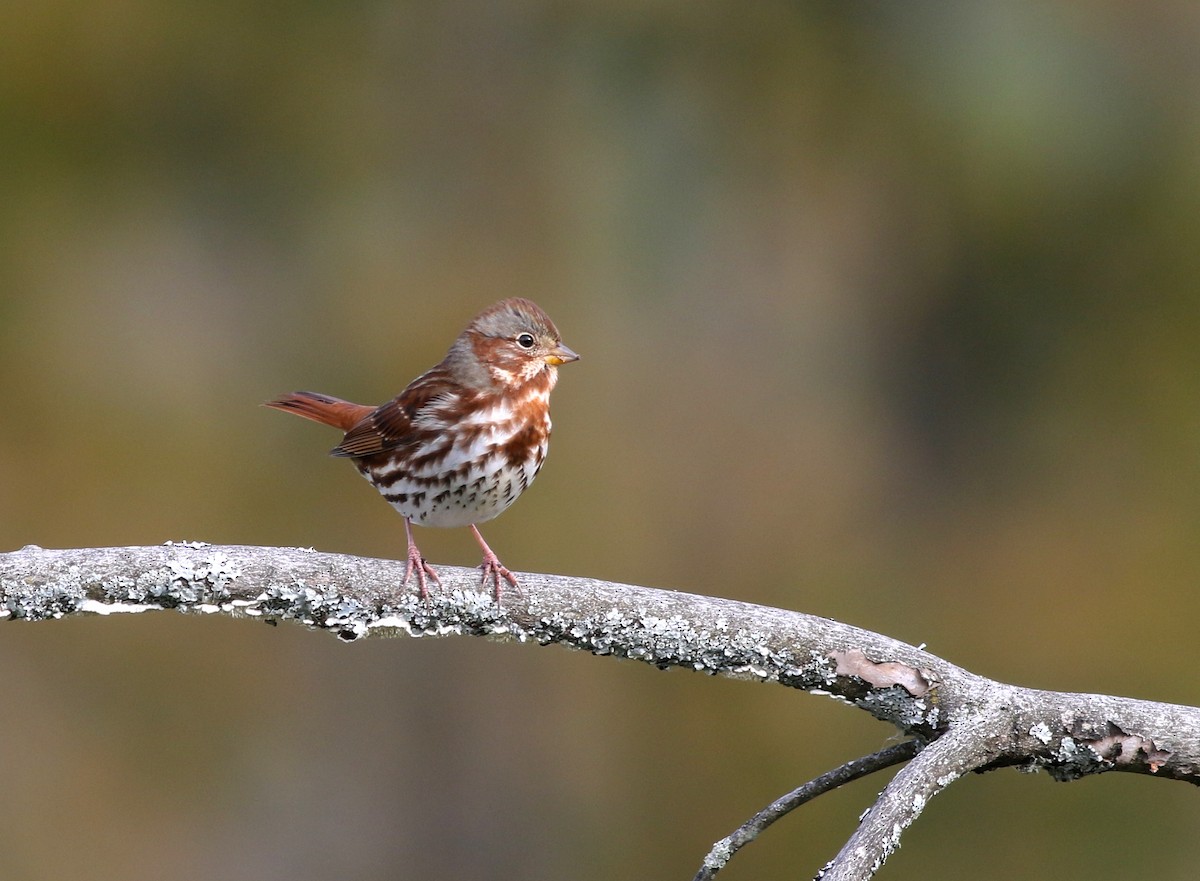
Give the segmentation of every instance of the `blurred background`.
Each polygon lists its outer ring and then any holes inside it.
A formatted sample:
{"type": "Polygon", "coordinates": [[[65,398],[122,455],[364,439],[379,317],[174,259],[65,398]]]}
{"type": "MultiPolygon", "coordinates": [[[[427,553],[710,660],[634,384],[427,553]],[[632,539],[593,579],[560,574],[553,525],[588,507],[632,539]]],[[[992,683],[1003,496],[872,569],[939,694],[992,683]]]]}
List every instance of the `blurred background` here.
{"type": "MultiPolygon", "coordinates": [[[[1031,686],[1200,704],[1192,657],[1200,544],[1200,8],[1193,3],[567,3],[550,0],[310,3],[49,0],[0,6],[0,547],[154,544],[169,540],[294,546],[393,558],[404,554],[402,521],[346,463],[326,457],[337,433],[258,407],[268,396],[302,387],[380,403],[437,360],[470,317],[500,296],[527,295],[543,305],[583,360],[562,370],[554,402],[554,448],[536,487],[483,532],[508,565],[713,594],[826,615],[910,641],[984,675],[1031,686]]],[[[339,642],[297,627],[166,614],[1,628],[4,879],[690,879],[710,844],[783,791],[887,742],[894,730],[828,699],[564,651],[463,639],[339,642]]],[[[961,781],[932,803],[880,877],[1002,878],[1194,879],[1200,855],[1196,795],[1181,785],[1116,774],[1065,785],[1009,771],[961,781]]],[[[837,850],[884,781],[875,777],[809,804],[736,858],[723,879],[810,877],[837,850]]],[[[420,545],[434,563],[474,565],[479,556],[467,530],[422,531],[420,545]]]]}

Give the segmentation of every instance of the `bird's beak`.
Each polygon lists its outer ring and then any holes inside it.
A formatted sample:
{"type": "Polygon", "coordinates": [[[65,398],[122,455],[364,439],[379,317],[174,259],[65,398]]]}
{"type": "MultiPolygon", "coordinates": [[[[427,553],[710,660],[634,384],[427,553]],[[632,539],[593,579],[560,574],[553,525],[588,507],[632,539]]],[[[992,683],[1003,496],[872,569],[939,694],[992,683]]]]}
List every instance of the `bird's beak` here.
{"type": "Polygon", "coordinates": [[[572,350],[564,345],[559,344],[545,356],[545,362],[552,366],[557,366],[574,361],[579,360],[580,356],[572,350]]]}

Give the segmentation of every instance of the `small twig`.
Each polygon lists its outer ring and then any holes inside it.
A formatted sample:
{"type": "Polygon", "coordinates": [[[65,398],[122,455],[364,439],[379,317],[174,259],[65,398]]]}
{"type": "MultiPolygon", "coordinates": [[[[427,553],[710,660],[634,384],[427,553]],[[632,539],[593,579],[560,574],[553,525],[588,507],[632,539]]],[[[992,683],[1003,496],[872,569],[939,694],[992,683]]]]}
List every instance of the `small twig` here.
{"type": "Polygon", "coordinates": [[[910,740],[886,748],[864,757],[850,761],[817,777],[778,799],[752,817],[730,835],[716,843],[705,858],[702,866],[693,881],[710,881],[740,848],[752,841],[767,828],[792,810],[824,793],[875,772],[911,759],[921,750],[921,743],[916,740],[910,740]]]}

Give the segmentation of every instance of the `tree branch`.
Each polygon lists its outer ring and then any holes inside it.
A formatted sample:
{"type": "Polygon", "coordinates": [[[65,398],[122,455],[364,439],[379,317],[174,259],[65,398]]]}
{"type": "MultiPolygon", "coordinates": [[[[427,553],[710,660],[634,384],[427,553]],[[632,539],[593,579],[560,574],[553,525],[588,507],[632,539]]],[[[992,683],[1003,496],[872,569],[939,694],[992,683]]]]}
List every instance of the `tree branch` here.
{"type": "Polygon", "coordinates": [[[953,728],[944,736],[928,745],[904,768],[895,775],[873,805],[860,819],[859,826],[832,862],[816,876],[819,881],[853,881],[871,877],[898,846],[902,832],[918,817],[930,799],[964,773],[978,768],[989,752],[986,745],[989,739],[980,732],[969,733],[971,725],[961,729],[953,728]]]}
{"type": "Polygon", "coordinates": [[[693,881],[709,881],[722,869],[739,849],[757,838],[760,833],[788,813],[820,795],[860,778],[913,758],[920,751],[920,743],[913,739],[878,751],[870,755],[846,763],[806,783],[769,805],[747,821],[730,835],[715,844],[706,857],[693,881]]]}
{"type": "Polygon", "coordinates": [[[816,616],[723,599],[567,576],[521,574],[522,596],[507,595],[501,608],[478,583],[478,571],[439,566],[442,584],[426,603],[402,587],[404,563],[292,549],[169,543],[160,547],[46,550],[33,546],[0,556],[0,619],[36,621],[74,614],[134,613],[161,609],[296,621],[350,640],[376,635],[472,635],[566,646],[645,662],[661,668],[678,666],[713,674],[763,681],[834,696],[887,721],[926,747],[890,784],[823,878],[869,878],[895,847],[901,831],[917,817],[929,798],[962,773],[1015,765],[1044,769],[1060,781],[1108,771],[1132,772],[1200,784],[1200,712],[1198,708],[1102,695],[1037,691],[988,680],[898,640],[816,616]]]}

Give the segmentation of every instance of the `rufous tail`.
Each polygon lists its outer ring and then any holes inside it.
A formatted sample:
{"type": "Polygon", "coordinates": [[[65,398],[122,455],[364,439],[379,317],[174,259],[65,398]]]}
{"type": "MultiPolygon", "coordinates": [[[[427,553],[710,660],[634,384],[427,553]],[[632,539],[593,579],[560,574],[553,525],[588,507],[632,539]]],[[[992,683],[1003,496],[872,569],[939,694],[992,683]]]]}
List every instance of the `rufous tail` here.
{"type": "Polygon", "coordinates": [[[376,409],[371,406],[357,404],[331,396],[313,392],[301,391],[281,396],[265,403],[265,406],[292,413],[314,421],[340,429],[346,432],[376,409]]]}

